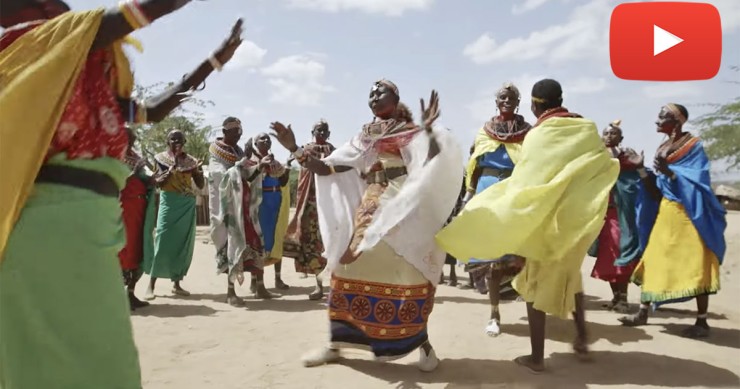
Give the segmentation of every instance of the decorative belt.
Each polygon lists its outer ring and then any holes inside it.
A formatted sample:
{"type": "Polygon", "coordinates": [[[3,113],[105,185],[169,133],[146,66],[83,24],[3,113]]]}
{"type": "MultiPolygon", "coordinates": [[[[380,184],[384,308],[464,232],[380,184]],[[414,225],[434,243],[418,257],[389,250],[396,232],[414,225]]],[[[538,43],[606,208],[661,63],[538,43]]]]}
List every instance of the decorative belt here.
{"type": "Polygon", "coordinates": [[[402,167],[392,167],[379,170],[375,171],[368,172],[364,177],[367,184],[378,184],[387,185],[388,182],[399,177],[406,175],[407,171],[406,167],[400,166],[402,167]]]}
{"type": "Polygon", "coordinates": [[[511,169],[504,169],[490,168],[486,167],[481,170],[481,176],[490,176],[497,177],[502,179],[507,178],[511,176],[513,170],[511,169]]]}
{"type": "Polygon", "coordinates": [[[271,186],[267,187],[263,187],[262,190],[264,192],[279,192],[281,191],[281,187],[279,186],[271,186]]]}
{"type": "Polygon", "coordinates": [[[34,182],[56,184],[70,186],[89,190],[104,196],[111,197],[119,197],[119,190],[118,186],[112,178],[107,174],[95,171],[67,166],[55,165],[44,165],[41,168],[34,182]]]}

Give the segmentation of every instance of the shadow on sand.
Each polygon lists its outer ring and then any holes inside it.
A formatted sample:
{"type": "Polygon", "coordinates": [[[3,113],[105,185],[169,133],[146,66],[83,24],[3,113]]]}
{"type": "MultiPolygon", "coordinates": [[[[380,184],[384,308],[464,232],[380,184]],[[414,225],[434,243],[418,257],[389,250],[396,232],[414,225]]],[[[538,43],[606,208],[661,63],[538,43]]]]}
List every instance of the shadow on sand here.
{"type": "Polygon", "coordinates": [[[146,317],[150,316],[164,318],[176,318],[194,316],[211,316],[219,311],[204,305],[174,304],[160,304],[155,301],[150,306],[137,309],[130,314],[133,316],[141,316],[146,317]]]}
{"type": "MultiPolygon", "coordinates": [[[[256,311],[297,312],[304,312],[308,311],[326,309],[326,299],[315,301],[311,301],[307,298],[298,300],[292,300],[281,298],[266,300],[258,299],[251,296],[241,296],[244,301],[244,309],[256,311]]],[[[223,292],[222,294],[194,294],[183,299],[196,301],[201,300],[208,300],[232,308],[226,304],[226,296],[223,292]]],[[[313,288],[292,287],[288,292],[295,289],[295,294],[304,294],[307,296],[306,290],[312,291],[313,288]]],[[[271,292],[277,293],[275,290],[271,292]]],[[[238,307],[232,309],[239,309],[238,307]]]]}
{"type": "MultiPolygon", "coordinates": [[[[599,340],[603,339],[615,345],[621,345],[625,343],[644,341],[653,339],[653,336],[649,335],[642,329],[638,327],[627,327],[619,325],[610,325],[592,322],[587,322],[587,326],[589,337],[589,343],[593,343],[599,340]]],[[[573,342],[576,333],[573,320],[565,320],[550,316],[548,315],[546,325],[546,335],[547,339],[560,342],[569,343],[573,342]]],[[[529,328],[527,323],[522,323],[508,324],[504,321],[501,327],[502,333],[522,337],[529,338],[529,328]]],[[[526,316],[521,319],[526,321],[526,316]]]]}
{"type": "MultiPolygon", "coordinates": [[[[698,339],[694,341],[701,343],[708,343],[716,346],[740,349],[740,330],[734,329],[712,327],[708,338],[698,339]]],[[[672,335],[681,336],[681,332],[694,323],[680,324],[671,323],[669,324],[660,324],[664,329],[660,332],[672,335]]]]}
{"type": "Polygon", "coordinates": [[[510,388],[564,388],[585,389],[589,385],[645,385],[669,387],[734,387],[740,385],[740,378],[730,371],[703,362],[641,352],[622,352],[601,351],[592,353],[595,362],[585,364],[580,362],[570,353],[554,353],[546,361],[548,371],[540,375],[534,375],[511,361],[467,359],[444,359],[434,373],[421,373],[414,365],[388,364],[365,360],[342,360],[341,364],[354,370],[387,382],[399,389],[419,388],[421,384],[446,383],[449,389],[509,387],[510,388]]]}

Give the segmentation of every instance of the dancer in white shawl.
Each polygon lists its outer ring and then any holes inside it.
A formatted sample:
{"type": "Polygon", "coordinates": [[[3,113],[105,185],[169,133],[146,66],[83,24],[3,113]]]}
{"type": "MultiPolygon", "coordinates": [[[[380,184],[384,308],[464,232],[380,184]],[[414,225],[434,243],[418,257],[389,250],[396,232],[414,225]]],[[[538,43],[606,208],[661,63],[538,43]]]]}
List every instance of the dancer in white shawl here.
{"type": "Polygon", "coordinates": [[[369,105],[375,117],[358,135],[323,160],[313,158],[296,145],[292,129],[278,122],[272,124],[273,136],[292,153],[303,167],[315,173],[320,230],[324,240],[327,271],[332,273],[329,306],[331,341],[329,345],[304,356],[304,365],[309,367],[337,361],[340,356],[339,347],[356,347],[371,350],[378,359],[389,360],[400,358],[421,347],[418,367],[423,371],[434,371],[439,361],[428,339],[427,321],[433,307],[435,289],[445,260],[445,254],[436,246],[434,235],[445,223],[457,200],[462,174],[459,165],[462,158],[459,147],[447,130],[432,129],[432,125],[439,116],[437,92],[433,91],[427,109],[422,99],[422,126],[415,125],[408,107],[399,103],[398,89],[391,81],[381,80],[374,84],[369,96],[369,105]]]}

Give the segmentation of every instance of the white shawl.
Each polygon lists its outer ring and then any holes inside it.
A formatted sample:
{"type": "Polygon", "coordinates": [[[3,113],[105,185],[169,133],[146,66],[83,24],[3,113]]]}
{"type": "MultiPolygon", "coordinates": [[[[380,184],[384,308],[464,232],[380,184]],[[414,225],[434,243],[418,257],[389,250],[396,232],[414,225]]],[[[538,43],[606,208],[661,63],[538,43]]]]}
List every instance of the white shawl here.
{"type": "MultiPolygon", "coordinates": [[[[436,127],[433,132],[440,147],[440,153],[425,165],[429,144],[429,136],[421,130],[406,147],[402,148],[401,153],[408,172],[408,176],[399,193],[378,207],[357,251],[365,251],[373,248],[382,239],[397,253],[423,274],[434,285],[438,284],[446,254],[435,244],[434,236],[444,225],[457,201],[462,174],[459,165],[462,158],[461,149],[449,131],[436,127]]],[[[320,229],[325,249],[324,256],[328,259],[327,271],[332,272],[339,264],[339,260],[349,246],[354,230],[354,217],[367,186],[360,176],[360,172],[366,172],[378,160],[372,145],[366,149],[359,148],[359,135],[323,160],[333,166],[349,166],[354,168],[346,172],[316,177],[316,191],[320,229]]]]}

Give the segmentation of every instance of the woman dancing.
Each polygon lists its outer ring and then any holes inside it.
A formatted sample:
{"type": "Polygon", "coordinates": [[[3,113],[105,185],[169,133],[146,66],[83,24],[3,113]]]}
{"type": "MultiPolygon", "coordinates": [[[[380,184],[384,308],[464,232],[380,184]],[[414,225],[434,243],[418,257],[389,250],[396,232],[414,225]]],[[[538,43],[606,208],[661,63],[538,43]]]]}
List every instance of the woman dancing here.
{"type": "Polygon", "coordinates": [[[196,89],[208,75],[228,61],[240,44],[241,21],[237,22],[227,40],[211,56],[174,86],[141,104],[132,100],[133,76],[122,46],[128,34],[190,3],[186,0],[126,0],[113,9],[74,12],[61,0],[0,0],[0,25],[5,29],[0,39],[0,66],[3,86],[0,95],[0,166],[14,168],[4,172],[0,195],[0,356],[0,388],[39,388],[56,387],[79,388],[141,388],[140,369],[117,257],[124,241],[118,195],[131,171],[123,162],[129,145],[125,125],[126,118],[137,118],[138,122],[159,121],[181,103],[181,93],[196,89]]]}
{"type": "Polygon", "coordinates": [[[434,244],[434,235],[445,223],[460,193],[457,185],[438,185],[439,182],[461,182],[462,176],[459,164],[462,157],[458,146],[447,130],[431,129],[439,115],[437,94],[433,90],[427,110],[422,100],[422,126],[414,125],[410,111],[400,102],[398,87],[388,80],[380,80],[372,86],[368,103],[375,117],[350,141],[322,160],[316,159],[297,147],[292,129],[278,122],[272,124],[274,135],[297,159],[302,165],[317,175],[316,185],[320,226],[326,248],[327,270],[331,272],[331,288],[329,306],[331,341],[329,345],[305,356],[304,365],[309,367],[337,361],[340,356],[339,347],[358,347],[371,350],[378,359],[389,360],[403,357],[421,346],[418,368],[424,371],[433,371],[439,363],[428,337],[427,322],[433,307],[434,295],[446,254],[434,244]]]}
{"type": "Polygon", "coordinates": [[[653,209],[658,208],[642,259],[634,271],[633,280],[641,286],[641,308],[637,314],[619,319],[626,326],[638,326],[647,324],[650,304],[660,305],[697,299],[697,317],[694,325],[683,331],[683,337],[700,338],[710,335],[707,320],[709,295],[717,292],[720,287],[719,269],[726,250],[724,235],[726,227],[725,210],[711,189],[710,176],[710,164],[700,140],[682,129],[688,118],[688,112],[684,106],[677,104],[669,104],[661,108],[656,124],[658,132],[668,135],[669,139],[658,148],[654,162],[655,175],[644,168],[644,158],[633,151],[629,153],[629,160],[639,167],[639,174],[650,195],[647,200],[653,202],[653,209]]]}
{"type": "Polygon", "coordinates": [[[627,296],[628,286],[632,273],[640,258],[642,250],[640,243],[638,227],[638,213],[640,194],[642,187],[637,170],[637,166],[629,161],[627,150],[619,147],[623,139],[620,119],[609,124],[602,134],[602,138],[612,157],[618,159],[620,166],[620,174],[610,196],[604,225],[589,254],[597,258],[590,277],[609,282],[614,298],[608,303],[604,305],[605,309],[621,313],[627,313],[629,306],[627,296]]]}
{"type": "MultiPolygon", "coordinates": [[[[513,83],[506,83],[497,91],[496,104],[499,114],[484,124],[476,137],[473,149],[467,168],[467,194],[464,202],[468,202],[474,195],[482,192],[491,186],[509,177],[520,157],[521,144],[531,127],[522,116],[517,114],[521,97],[518,89],[513,83]]],[[[521,268],[521,261],[516,260],[513,256],[506,255],[500,258],[482,259],[470,259],[468,266],[472,278],[488,277],[488,291],[491,309],[490,318],[484,330],[490,336],[497,336],[501,333],[500,324],[501,320],[499,309],[501,285],[504,276],[514,276],[521,268]]]]}

